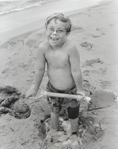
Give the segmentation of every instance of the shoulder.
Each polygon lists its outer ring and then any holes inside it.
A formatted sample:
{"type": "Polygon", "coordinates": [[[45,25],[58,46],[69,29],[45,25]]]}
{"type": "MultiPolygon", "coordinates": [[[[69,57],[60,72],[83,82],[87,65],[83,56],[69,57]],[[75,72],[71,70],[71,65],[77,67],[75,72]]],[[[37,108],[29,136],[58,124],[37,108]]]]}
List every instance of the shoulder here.
{"type": "Polygon", "coordinates": [[[38,52],[37,50],[38,55],[41,54],[45,54],[45,53],[49,47],[49,45],[47,41],[45,41],[41,43],[38,45],[38,52]]]}
{"type": "Polygon", "coordinates": [[[79,52],[76,46],[69,40],[68,40],[66,44],[66,49],[67,47],[68,54],[73,54],[76,53],[74,54],[78,53],[79,53],[79,52]]]}
{"type": "Polygon", "coordinates": [[[47,47],[49,46],[47,41],[42,42],[40,45],[39,43],[38,50],[38,51],[42,51],[43,50],[44,51],[49,48],[47,47]]]}

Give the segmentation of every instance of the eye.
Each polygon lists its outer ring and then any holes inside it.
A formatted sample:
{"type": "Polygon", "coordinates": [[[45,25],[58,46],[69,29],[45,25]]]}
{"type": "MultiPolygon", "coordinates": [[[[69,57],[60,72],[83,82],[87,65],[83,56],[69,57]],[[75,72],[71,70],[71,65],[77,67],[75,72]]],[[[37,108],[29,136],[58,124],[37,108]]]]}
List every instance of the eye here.
{"type": "Polygon", "coordinates": [[[50,32],[53,32],[55,30],[52,28],[48,28],[46,29],[50,32]]]}
{"type": "Polygon", "coordinates": [[[63,33],[65,31],[63,30],[58,30],[58,33],[63,33]]]}

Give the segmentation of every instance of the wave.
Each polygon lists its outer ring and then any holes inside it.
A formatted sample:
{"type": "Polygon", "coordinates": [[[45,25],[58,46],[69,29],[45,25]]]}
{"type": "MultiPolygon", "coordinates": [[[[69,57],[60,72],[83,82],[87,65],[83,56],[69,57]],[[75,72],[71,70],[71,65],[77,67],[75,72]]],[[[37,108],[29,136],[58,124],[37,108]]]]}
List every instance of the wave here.
{"type": "Polygon", "coordinates": [[[10,2],[10,5],[7,5],[7,8],[5,4],[6,2],[5,3],[4,1],[1,6],[1,2],[0,3],[1,7],[2,5],[2,9],[1,8],[2,12],[1,10],[0,15],[8,14],[9,13],[13,12],[20,11],[34,7],[36,7],[41,6],[41,5],[46,3],[46,0],[45,2],[41,1],[34,3],[34,2],[29,4],[29,1],[26,1],[28,2],[24,4],[26,5],[21,4],[20,6],[15,6],[13,2],[10,2]]]}

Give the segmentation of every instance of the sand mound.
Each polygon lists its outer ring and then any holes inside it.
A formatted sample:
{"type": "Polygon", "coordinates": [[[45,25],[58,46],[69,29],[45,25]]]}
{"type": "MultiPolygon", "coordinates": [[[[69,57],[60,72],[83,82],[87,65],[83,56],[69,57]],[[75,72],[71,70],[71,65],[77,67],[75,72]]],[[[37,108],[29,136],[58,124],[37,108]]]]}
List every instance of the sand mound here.
{"type": "Polygon", "coordinates": [[[7,87],[1,87],[0,90],[0,112],[1,114],[5,113],[9,113],[8,112],[13,116],[17,118],[27,118],[29,117],[31,112],[30,113],[30,109],[28,105],[23,102],[21,97],[22,97],[21,93],[15,88],[10,86],[5,86],[7,87]]]}
{"type": "Polygon", "coordinates": [[[29,107],[26,103],[24,103],[19,100],[20,101],[15,102],[11,107],[11,109],[15,110],[14,111],[13,115],[15,118],[24,119],[28,118],[30,116],[31,112],[30,108],[29,107]]]}

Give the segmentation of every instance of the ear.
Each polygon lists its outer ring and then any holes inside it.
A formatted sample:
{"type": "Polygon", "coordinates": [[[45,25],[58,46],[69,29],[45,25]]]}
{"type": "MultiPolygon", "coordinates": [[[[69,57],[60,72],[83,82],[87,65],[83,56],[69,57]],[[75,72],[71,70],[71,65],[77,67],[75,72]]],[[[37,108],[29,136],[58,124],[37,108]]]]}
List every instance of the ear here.
{"type": "Polygon", "coordinates": [[[70,34],[70,32],[67,32],[66,35],[69,36],[70,34]]]}
{"type": "Polygon", "coordinates": [[[45,30],[47,30],[47,26],[45,24],[45,30]]]}

